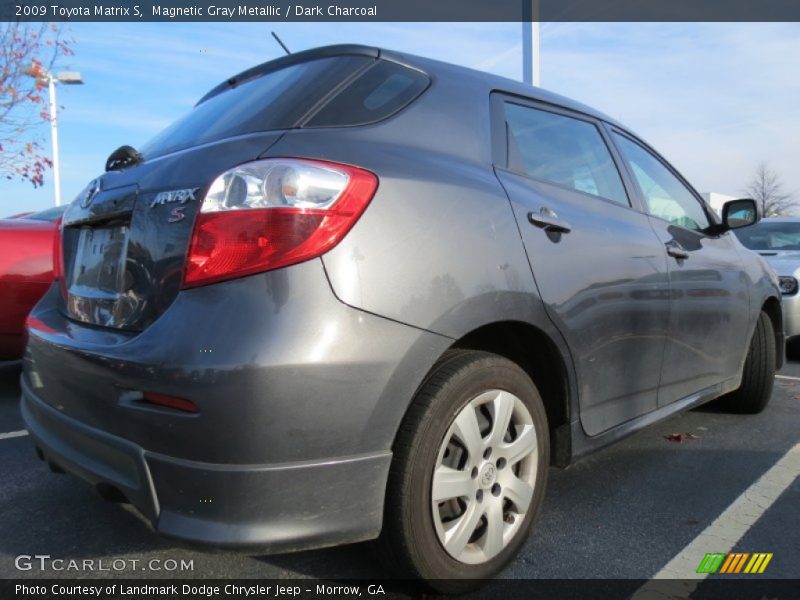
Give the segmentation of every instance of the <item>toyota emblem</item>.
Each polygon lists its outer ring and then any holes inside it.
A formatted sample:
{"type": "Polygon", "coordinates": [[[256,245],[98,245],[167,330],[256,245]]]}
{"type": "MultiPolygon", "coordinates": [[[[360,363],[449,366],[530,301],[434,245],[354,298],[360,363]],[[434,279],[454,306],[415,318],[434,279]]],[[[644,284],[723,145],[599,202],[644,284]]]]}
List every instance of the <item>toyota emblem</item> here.
{"type": "Polygon", "coordinates": [[[101,181],[98,177],[97,179],[92,180],[88,186],[86,191],[80,202],[80,206],[83,208],[89,207],[93,201],[96,195],[100,192],[101,188],[101,181]]]}

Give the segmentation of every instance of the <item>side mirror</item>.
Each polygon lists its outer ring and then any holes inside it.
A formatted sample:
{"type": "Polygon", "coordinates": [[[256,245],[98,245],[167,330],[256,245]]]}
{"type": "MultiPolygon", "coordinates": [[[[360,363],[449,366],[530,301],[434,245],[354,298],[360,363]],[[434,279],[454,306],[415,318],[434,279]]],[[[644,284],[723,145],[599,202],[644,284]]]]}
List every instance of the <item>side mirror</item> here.
{"type": "Polygon", "coordinates": [[[736,229],[749,226],[758,222],[761,218],[760,208],[755,200],[751,199],[736,199],[724,203],[721,213],[722,225],[726,230],[736,229]]]}

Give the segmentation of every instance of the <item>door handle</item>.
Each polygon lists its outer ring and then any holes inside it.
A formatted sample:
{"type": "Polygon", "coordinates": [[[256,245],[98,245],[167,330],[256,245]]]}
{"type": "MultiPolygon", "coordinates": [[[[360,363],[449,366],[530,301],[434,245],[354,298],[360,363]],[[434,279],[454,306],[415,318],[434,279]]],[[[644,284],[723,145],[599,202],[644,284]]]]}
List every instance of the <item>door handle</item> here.
{"type": "Polygon", "coordinates": [[[673,240],[665,243],[667,254],[672,257],[680,260],[684,259],[688,259],[690,255],[678,242],[673,240]]]}
{"type": "Polygon", "coordinates": [[[541,207],[538,213],[532,212],[528,212],[528,219],[530,223],[549,232],[556,233],[571,233],[571,227],[568,223],[559,218],[555,212],[551,209],[546,207],[541,207]]]}

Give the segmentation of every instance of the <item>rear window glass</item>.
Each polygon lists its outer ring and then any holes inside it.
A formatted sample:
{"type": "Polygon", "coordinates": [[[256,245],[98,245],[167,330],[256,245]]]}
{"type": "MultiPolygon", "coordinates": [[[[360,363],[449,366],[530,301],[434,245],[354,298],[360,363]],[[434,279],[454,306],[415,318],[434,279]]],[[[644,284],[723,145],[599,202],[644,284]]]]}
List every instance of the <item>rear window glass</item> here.
{"type": "Polygon", "coordinates": [[[360,125],[375,122],[390,116],[406,106],[419,96],[430,84],[427,76],[417,71],[392,62],[383,60],[378,62],[349,85],[307,123],[306,127],[323,127],[360,125]]]}
{"type": "Polygon", "coordinates": [[[347,77],[374,59],[366,57],[340,56],[320,59],[289,66],[244,82],[233,88],[214,96],[199,104],[189,113],[169,126],[141,148],[141,152],[147,159],[196,145],[245,134],[294,127],[299,119],[327,94],[347,77]]]}

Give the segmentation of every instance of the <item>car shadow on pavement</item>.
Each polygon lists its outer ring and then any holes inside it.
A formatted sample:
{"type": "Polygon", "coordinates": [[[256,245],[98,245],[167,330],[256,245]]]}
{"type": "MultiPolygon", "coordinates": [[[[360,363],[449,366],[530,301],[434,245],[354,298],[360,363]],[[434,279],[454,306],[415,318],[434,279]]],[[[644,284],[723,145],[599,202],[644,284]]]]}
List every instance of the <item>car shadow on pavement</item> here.
{"type": "Polygon", "coordinates": [[[253,558],[276,567],[319,579],[369,579],[379,577],[390,577],[394,574],[380,563],[381,555],[376,546],[375,542],[364,542],[360,543],[323,549],[284,554],[257,556],[253,558]]]}
{"type": "Polygon", "coordinates": [[[255,557],[258,560],[289,572],[319,580],[321,584],[326,581],[339,582],[343,580],[360,581],[366,584],[379,582],[388,598],[419,598],[421,592],[420,583],[412,579],[400,579],[395,571],[387,565],[387,558],[374,540],[360,543],[324,549],[287,554],[255,557]]]}
{"type": "Polygon", "coordinates": [[[118,556],[167,548],[173,544],[154,534],[138,517],[115,504],[104,500],[89,486],[69,476],[51,474],[45,464],[36,460],[31,443],[23,438],[16,449],[19,455],[11,457],[4,455],[3,462],[11,458],[26,466],[22,473],[16,472],[4,483],[3,534],[0,538],[0,553],[8,555],[41,553],[73,559],[96,558],[118,556]]]}
{"type": "Polygon", "coordinates": [[[12,365],[8,366],[0,366],[0,389],[4,390],[14,390],[19,391],[19,379],[21,372],[21,368],[17,365],[12,365]]]}

